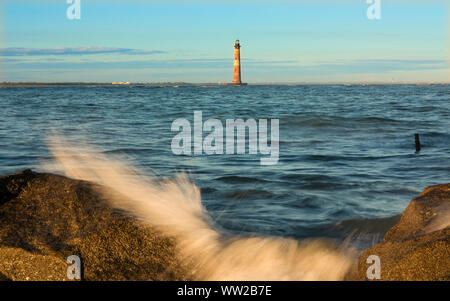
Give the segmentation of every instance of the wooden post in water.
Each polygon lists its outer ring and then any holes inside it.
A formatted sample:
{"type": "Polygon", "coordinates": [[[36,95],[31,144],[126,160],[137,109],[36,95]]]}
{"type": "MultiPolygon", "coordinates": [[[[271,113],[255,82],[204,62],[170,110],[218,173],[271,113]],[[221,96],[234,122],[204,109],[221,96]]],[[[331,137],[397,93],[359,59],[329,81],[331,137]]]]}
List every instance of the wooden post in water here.
{"type": "Polygon", "coordinates": [[[417,132],[415,135],[415,144],[416,152],[420,152],[421,148],[421,144],[420,142],[419,135],[417,132]]]}

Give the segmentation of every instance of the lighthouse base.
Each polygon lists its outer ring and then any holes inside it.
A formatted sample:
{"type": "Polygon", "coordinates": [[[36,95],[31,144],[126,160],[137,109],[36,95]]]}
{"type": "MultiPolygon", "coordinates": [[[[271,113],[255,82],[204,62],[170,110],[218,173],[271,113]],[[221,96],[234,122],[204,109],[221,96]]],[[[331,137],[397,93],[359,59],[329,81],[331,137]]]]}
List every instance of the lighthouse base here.
{"type": "Polygon", "coordinates": [[[235,86],[246,86],[249,84],[245,83],[224,83],[224,85],[235,86]]]}

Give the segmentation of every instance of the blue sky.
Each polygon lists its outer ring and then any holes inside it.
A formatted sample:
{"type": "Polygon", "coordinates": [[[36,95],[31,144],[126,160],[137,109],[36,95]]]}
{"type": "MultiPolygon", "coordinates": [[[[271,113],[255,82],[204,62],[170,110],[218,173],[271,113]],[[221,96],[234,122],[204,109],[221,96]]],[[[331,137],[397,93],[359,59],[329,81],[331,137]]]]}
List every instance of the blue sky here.
{"type": "Polygon", "coordinates": [[[169,1],[81,0],[81,20],[69,20],[66,16],[67,0],[38,1],[2,0],[0,8],[1,15],[0,40],[0,81],[86,81],[107,82],[116,81],[149,82],[179,81],[192,82],[227,82],[232,80],[233,50],[234,39],[240,38],[242,46],[242,72],[244,81],[252,83],[283,82],[446,82],[450,81],[449,5],[444,1],[419,1],[381,0],[381,20],[370,20],[365,16],[368,5],[365,0],[320,1],[169,1]]]}

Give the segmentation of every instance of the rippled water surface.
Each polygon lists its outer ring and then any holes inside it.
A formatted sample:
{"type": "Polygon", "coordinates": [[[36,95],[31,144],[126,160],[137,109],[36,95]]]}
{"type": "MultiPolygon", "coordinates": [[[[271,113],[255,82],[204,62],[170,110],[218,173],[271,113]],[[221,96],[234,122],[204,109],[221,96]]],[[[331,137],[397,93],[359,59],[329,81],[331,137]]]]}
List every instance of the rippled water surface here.
{"type": "Polygon", "coordinates": [[[376,218],[389,217],[401,213],[412,198],[426,186],[450,181],[450,85],[418,86],[252,86],[241,87],[221,86],[137,86],[80,85],[66,86],[0,87],[0,173],[4,174],[27,168],[38,168],[51,157],[45,143],[53,128],[73,142],[88,142],[109,155],[125,156],[146,173],[170,177],[177,171],[186,170],[202,191],[203,203],[214,220],[225,229],[240,233],[274,234],[301,237],[335,235],[328,230],[338,221],[354,218],[376,218]],[[224,122],[230,118],[278,118],[280,122],[280,161],[275,166],[260,166],[260,155],[174,156],[171,150],[171,140],[177,134],[171,131],[171,123],[178,118],[187,118],[193,126],[193,111],[203,111],[203,119],[216,118],[224,122]],[[414,133],[421,133],[422,151],[415,154],[414,133]]]}

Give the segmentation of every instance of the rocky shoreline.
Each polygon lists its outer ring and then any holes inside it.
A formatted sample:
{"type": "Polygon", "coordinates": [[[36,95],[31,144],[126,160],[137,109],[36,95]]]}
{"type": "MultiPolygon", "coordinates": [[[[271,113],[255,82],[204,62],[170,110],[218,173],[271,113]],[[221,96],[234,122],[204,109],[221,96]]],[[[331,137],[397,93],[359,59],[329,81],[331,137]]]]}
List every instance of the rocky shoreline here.
{"type": "MultiPolygon", "coordinates": [[[[123,212],[110,208],[94,184],[57,175],[24,170],[18,173],[0,177],[0,280],[67,280],[67,257],[76,254],[82,259],[82,279],[88,281],[107,280],[188,280],[192,279],[189,269],[176,255],[174,239],[165,236],[152,227],[143,225],[123,212]]],[[[450,228],[448,224],[450,208],[450,184],[430,186],[409,204],[398,223],[386,233],[382,242],[362,252],[358,261],[344,280],[366,280],[367,256],[378,255],[381,261],[381,280],[450,280],[450,228]]]]}
{"type": "Polygon", "coordinates": [[[347,280],[366,280],[366,271],[369,265],[365,262],[370,255],[377,255],[381,262],[381,280],[392,281],[450,281],[450,184],[429,186],[417,197],[413,199],[405,210],[399,222],[386,233],[382,242],[363,251],[355,268],[347,276],[347,280]]]}
{"type": "Polygon", "coordinates": [[[23,280],[67,280],[66,273],[68,265],[66,261],[67,257],[76,254],[82,259],[82,280],[186,280],[185,268],[176,260],[173,240],[163,236],[153,228],[144,226],[123,213],[108,207],[100,194],[96,192],[95,185],[87,182],[70,179],[59,175],[32,172],[30,169],[15,174],[0,177],[0,275],[0,279],[23,280]]]}

